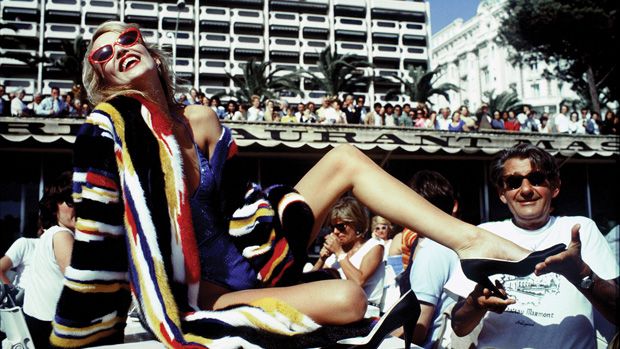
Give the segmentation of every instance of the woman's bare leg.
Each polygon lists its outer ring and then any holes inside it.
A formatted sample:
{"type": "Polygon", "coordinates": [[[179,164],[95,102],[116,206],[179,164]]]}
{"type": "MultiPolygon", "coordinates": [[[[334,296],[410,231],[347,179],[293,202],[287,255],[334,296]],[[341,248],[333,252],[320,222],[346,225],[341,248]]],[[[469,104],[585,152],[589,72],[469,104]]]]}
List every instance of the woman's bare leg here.
{"type": "Polygon", "coordinates": [[[355,147],[348,145],[341,145],[329,152],[296,184],[296,189],[304,196],[315,214],[315,235],[319,229],[332,205],[347,191],[352,191],[353,195],[373,212],[385,217],[390,221],[417,231],[455,251],[461,259],[481,257],[518,260],[526,256],[530,252],[509,241],[452,217],[432,205],[404,184],[387,173],[355,147]]]}
{"type": "MultiPolygon", "coordinates": [[[[259,299],[269,297],[283,301],[322,325],[339,325],[348,324],[362,319],[367,307],[367,299],[362,289],[352,281],[344,280],[326,280],[286,287],[278,287],[259,289],[253,289],[231,292],[214,296],[201,294],[200,300],[212,299],[211,304],[201,304],[201,308],[218,310],[231,305],[246,304],[259,299]]],[[[206,290],[213,292],[212,284],[207,287],[201,286],[201,291],[206,290]]]]}

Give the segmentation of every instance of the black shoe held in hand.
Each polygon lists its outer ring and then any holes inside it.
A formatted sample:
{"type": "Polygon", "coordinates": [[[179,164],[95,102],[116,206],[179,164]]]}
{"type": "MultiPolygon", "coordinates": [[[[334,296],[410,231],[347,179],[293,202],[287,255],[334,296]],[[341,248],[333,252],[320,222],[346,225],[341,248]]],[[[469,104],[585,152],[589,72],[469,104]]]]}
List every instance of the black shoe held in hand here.
{"type": "Polygon", "coordinates": [[[492,259],[465,259],[461,260],[461,266],[464,273],[469,279],[478,283],[490,290],[497,296],[503,299],[507,299],[490,280],[489,276],[497,274],[507,274],[522,277],[526,276],[534,272],[535,266],[539,263],[544,261],[547,257],[558,254],[566,250],[566,244],[558,244],[544,250],[533,252],[525,258],[519,261],[508,261],[492,259]]]}

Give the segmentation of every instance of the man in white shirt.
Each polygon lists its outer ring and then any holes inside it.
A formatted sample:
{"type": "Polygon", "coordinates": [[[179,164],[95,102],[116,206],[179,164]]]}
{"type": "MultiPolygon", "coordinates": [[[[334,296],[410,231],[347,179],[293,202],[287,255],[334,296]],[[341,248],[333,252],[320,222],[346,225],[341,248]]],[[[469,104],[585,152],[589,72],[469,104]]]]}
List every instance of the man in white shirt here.
{"type": "Polygon", "coordinates": [[[565,105],[561,105],[560,109],[560,113],[556,114],[554,117],[553,122],[554,128],[551,132],[564,133],[569,133],[569,128],[568,107],[565,105]]]}
{"type": "Polygon", "coordinates": [[[11,100],[11,115],[16,116],[22,116],[27,108],[26,104],[22,101],[25,96],[25,90],[21,90],[16,97],[11,100]]]}
{"type": "Polygon", "coordinates": [[[585,217],[551,217],[553,199],[560,193],[559,170],[554,158],[545,151],[530,144],[520,144],[500,153],[492,165],[491,176],[502,202],[507,205],[512,215],[512,219],[482,224],[482,228],[497,234],[531,250],[542,250],[560,243],[566,244],[568,249],[538,264],[529,276],[522,277],[500,274],[494,276],[495,284],[502,293],[512,296],[504,300],[482,286],[466,280],[445,287],[461,297],[453,309],[452,328],[458,336],[468,335],[482,321],[482,328],[478,337],[478,347],[509,348],[596,348],[596,334],[593,321],[593,312],[595,308],[611,322],[616,322],[616,300],[618,292],[618,263],[609,246],[593,221],[585,217]]]}
{"type": "Polygon", "coordinates": [[[260,107],[260,97],[256,95],[251,96],[251,101],[252,107],[249,108],[247,112],[247,121],[264,121],[264,113],[262,109],[260,107]]]}

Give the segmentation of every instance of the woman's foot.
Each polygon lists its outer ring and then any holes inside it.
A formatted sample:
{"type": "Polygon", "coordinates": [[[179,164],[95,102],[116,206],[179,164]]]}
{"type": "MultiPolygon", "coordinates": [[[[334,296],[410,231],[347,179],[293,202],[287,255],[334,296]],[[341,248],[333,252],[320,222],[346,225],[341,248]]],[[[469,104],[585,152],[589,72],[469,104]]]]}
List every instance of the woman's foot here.
{"type": "Polygon", "coordinates": [[[518,261],[523,259],[529,255],[532,251],[526,249],[512,242],[497,235],[476,227],[469,235],[470,239],[464,239],[462,246],[455,250],[461,260],[472,259],[490,259],[506,261],[518,261]]]}

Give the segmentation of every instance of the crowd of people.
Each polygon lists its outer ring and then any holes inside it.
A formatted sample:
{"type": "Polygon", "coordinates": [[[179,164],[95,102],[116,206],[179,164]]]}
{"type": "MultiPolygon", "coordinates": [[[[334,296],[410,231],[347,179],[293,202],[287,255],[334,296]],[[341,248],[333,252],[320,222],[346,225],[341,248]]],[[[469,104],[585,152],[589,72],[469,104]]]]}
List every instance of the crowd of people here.
{"type": "Polygon", "coordinates": [[[35,93],[30,102],[24,100],[26,96],[26,91],[11,92],[7,95],[5,91],[5,86],[0,84],[0,116],[31,117],[69,117],[84,118],[89,115],[92,106],[87,102],[75,97],[73,92],[69,92],[61,96],[60,89],[52,86],[50,95],[45,97],[40,93],[35,93]]]}
{"type": "MultiPolygon", "coordinates": [[[[311,101],[290,105],[284,100],[270,100],[262,101],[260,96],[252,96],[249,103],[239,103],[232,99],[223,103],[217,95],[209,97],[193,87],[188,94],[180,93],[175,100],[182,105],[205,105],[211,107],[220,120],[296,123],[339,124],[358,124],[372,126],[385,126],[440,130],[452,132],[464,132],[490,130],[501,130],[509,132],[527,132],[569,134],[620,135],[620,117],[611,109],[606,110],[603,119],[598,112],[583,107],[578,111],[572,110],[565,104],[561,105],[558,113],[552,114],[545,112],[540,114],[530,106],[526,105],[508,110],[489,110],[489,106],[485,103],[473,114],[465,104],[453,111],[448,106],[434,110],[425,105],[411,104],[374,103],[371,110],[362,96],[344,95],[342,102],[337,98],[324,97],[320,106],[311,101]]],[[[50,96],[43,98],[40,93],[35,94],[31,103],[24,103],[25,91],[8,94],[8,100],[3,98],[5,86],[0,85],[0,115],[29,116],[86,117],[91,109],[90,104],[77,98],[70,92],[61,96],[58,88],[53,87],[50,96]]]]}

